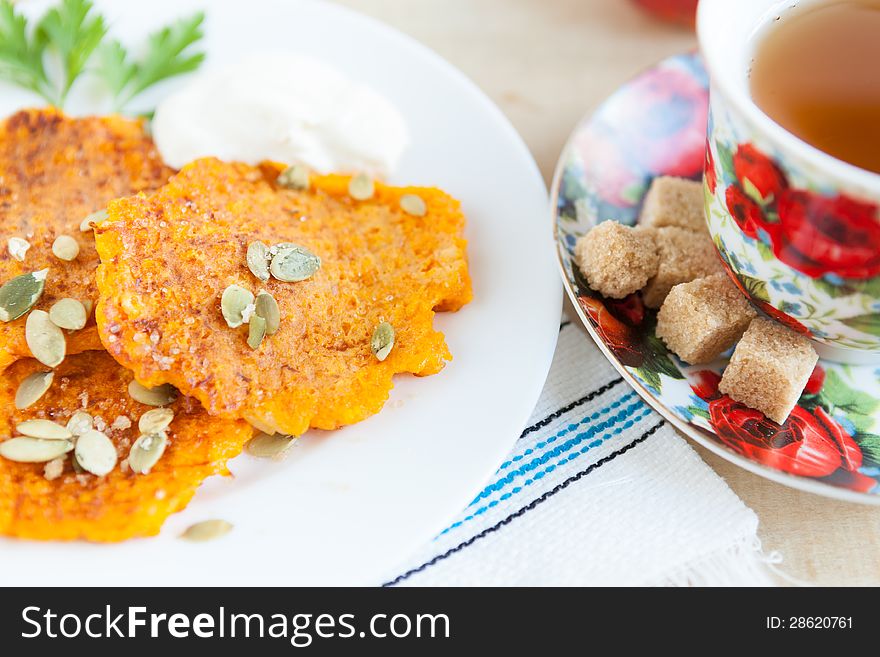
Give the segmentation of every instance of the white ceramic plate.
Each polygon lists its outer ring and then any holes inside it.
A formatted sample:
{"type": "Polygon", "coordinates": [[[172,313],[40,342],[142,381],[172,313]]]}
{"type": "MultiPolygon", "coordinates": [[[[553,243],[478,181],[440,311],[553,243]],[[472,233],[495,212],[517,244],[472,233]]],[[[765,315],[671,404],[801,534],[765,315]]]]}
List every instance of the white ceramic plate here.
{"type": "MultiPolygon", "coordinates": [[[[547,196],[540,174],[524,143],[498,109],[461,73],[414,41],[370,19],[324,2],[268,0],[152,0],[140,3],[96,2],[125,44],[141,43],[148,31],[199,8],[206,10],[206,68],[221,65],[258,50],[289,50],[317,56],[375,87],[397,105],[407,119],[413,142],[392,182],[437,185],[461,199],[468,218],[467,239],[476,300],[459,313],[438,315],[437,325],[446,335],[455,358],[440,375],[419,379],[401,376],[384,411],[365,422],[336,432],[307,434],[285,462],[277,463],[241,456],[230,463],[235,479],[214,477],[205,484],[187,509],[171,517],[158,537],[113,545],[71,544],[0,540],[0,558],[12,567],[2,568],[2,584],[139,585],[237,585],[376,584],[421,543],[426,542],[469,502],[515,442],[540,393],[556,341],[561,298],[551,235],[546,224],[547,196]],[[233,522],[235,530],[214,543],[190,544],[176,538],[188,524],[215,516],[233,522]]],[[[0,112],[3,116],[18,108],[40,103],[25,94],[6,87],[0,88],[0,112]]],[[[84,94],[67,105],[73,112],[95,111],[94,99],[84,94]]],[[[180,82],[170,82],[143,101],[148,106],[180,82]]],[[[40,13],[46,3],[25,2],[27,12],[40,13]]]]}

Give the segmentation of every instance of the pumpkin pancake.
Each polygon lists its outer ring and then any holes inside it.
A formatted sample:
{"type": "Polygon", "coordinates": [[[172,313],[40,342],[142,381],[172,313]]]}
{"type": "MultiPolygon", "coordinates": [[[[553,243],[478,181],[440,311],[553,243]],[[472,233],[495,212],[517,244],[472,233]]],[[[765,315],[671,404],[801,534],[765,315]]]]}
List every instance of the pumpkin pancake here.
{"type": "Polygon", "coordinates": [[[153,407],[134,401],[126,390],[133,377],[105,352],[92,351],[69,357],[56,368],[52,386],[36,403],[24,410],[14,410],[13,399],[20,382],[29,374],[47,370],[33,359],[20,359],[4,373],[0,394],[0,442],[7,440],[19,423],[30,419],[45,418],[64,425],[75,411],[85,411],[94,416],[96,428],[102,430],[116,446],[119,462],[105,477],[75,473],[70,455],[66,456],[60,475],[50,481],[44,474],[44,464],[13,462],[0,456],[0,534],[35,539],[114,541],[157,534],[167,516],[185,507],[202,481],[212,474],[227,474],[226,460],[238,454],[253,431],[246,423],[210,417],[193,398],[181,397],[168,406],[176,414],[167,430],[168,444],[164,453],[148,474],[135,474],[125,464],[132,442],[139,438],[138,419],[153,407]]]}
{"type": "MultiPolygon", "coordinates": [[[[167,181],[173,171],[164,166],[150,138],[145,134],[141,122],[115,117],[68,118],[56,109],[22,110],[0,123],[0,285],[21,274],[48,269],[44,293],[35,307],[48,310],[56,300],[67,297],[94,303],[98,298],[93,276],[98,260],[91,231],[81,233],[80,224],[87,215],[106,207],[108,200],[138,192],[153,190],[167,181]],[[73,261],[63,261],[52,254],[52,245],[56,237],[67,234],[79,243],[79,253],[73,261]],[[30,245],[22,262],[13,257],[6,245],[10,238],[25,239],[30,245]]],[[[19,358],[31,356],[24,335],[26,316],[10,322],[0,322],[0,371],[19,358]]],[[[93,318],[89,317],[86,328],[67,334],[67,352],[72,354],[91,349],[102,349],[93,318]]]]}
{"type": "Polygon", "coordinates": [[[387,399],[395,373],[435,374],[451,357],[442,334],[432,328],[435,311],[455,311],[472,298],[463,237],[464,219],[457,201],[438,189],[390,187],[376,182],[373,198],[359,202],[349,196],[349,176],[312,176],[310,190],[282,189],[277,183],[280,165],[252,166],[206,159],[189,164],[153,196],[138,195],[109,204],[109,218],[95,230],[99,257],[97,322],[106,349],[149,387],[168,382],[200,401],[211,414],[227,418],[245,418],[257,427],[298,436],[310,427],[329,429],[356,422],[379,411],[387,399]],[[253,350],[247,343],[248,325],[230,329],[221,313],[221,294],[233,283],[255,293],[264,288],[275,298],[280,310],[280,328],[253,350]],[[310,278],[298,282],[260,281],[245,264],[248,245],[257,239],[268,245],[294,242],[320,257],[323,264],[310,278]],[[373,354],[370,344],[373,331],[382,321],[392,324],[396,334],[393,348],[382,362],[373,354]],[[423,217],[409,214],[400,207],[403,195],[419,195],[427,208],[423,217]]]}

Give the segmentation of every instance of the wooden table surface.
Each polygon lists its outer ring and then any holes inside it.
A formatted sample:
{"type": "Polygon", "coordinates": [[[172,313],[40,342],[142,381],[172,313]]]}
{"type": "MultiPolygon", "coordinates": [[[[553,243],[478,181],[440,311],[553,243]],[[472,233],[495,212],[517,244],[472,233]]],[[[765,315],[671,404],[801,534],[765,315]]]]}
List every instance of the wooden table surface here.
{"type": "MultiPolygon", "coordinates": [[[[691,31],[665,25],[650,18],[625,0],[341,0],[343,4],[380,19],[426,44],[468,75],[501,107],[528,144],[548,184],[560,152],[575,123],[625,80],[664,57],[696,47],[695,38],[691,31]]],[[[759,533],[765,552],[778,551],[784,560],[777,568],[796,579],[820,585],[880,585],[880,509],[829,500],[772,483],[737,467],[693,444],[704,460],[720,474],[760,518],[759,533]]]]}

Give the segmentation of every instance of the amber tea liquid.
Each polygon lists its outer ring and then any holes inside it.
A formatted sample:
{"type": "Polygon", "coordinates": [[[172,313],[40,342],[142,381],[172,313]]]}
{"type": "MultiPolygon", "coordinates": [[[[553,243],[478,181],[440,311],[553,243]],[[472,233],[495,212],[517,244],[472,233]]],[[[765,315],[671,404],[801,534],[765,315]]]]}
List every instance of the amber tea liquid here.
{"type": "Polygon", "coordinates": [[[779,16],[757,45],[750,73],[751,94],[757,105],[776,122],[805,141],[835,157],[867,170],[880,173],[880,0],[834,0],[822,3],[805,3],[779,16]]]}

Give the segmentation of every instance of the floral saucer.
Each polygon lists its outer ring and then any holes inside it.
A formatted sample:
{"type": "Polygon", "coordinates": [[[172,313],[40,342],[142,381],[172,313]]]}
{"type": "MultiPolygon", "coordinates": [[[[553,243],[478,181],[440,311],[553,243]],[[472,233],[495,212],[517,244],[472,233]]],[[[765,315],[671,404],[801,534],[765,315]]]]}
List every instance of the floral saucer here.
{"type": "Polygon", "coordinates": [[[622,86],[576,128],[560,158],[552,188],[553,218],[564,285],[584,325],[607,357],[638,393],[676,428],[720,456],[768,479],[818,494],[864,503],[880,504],[880,367],[840,364],[820,359],[791,417],[781,426],[717,391],[726,358],[706,366],[689,366],[667,350],[654,333],[656,313],[644,307],[638,293],[622,300],[606,299],[590,289],[574,264],[572,254],[576,240],[598,221],[609,220],[635,224],[643,196],[654,176],[669,175],[700,179],[704,168],[709,82],[698,54],[684,54],[668,58],[622,86]]]}

